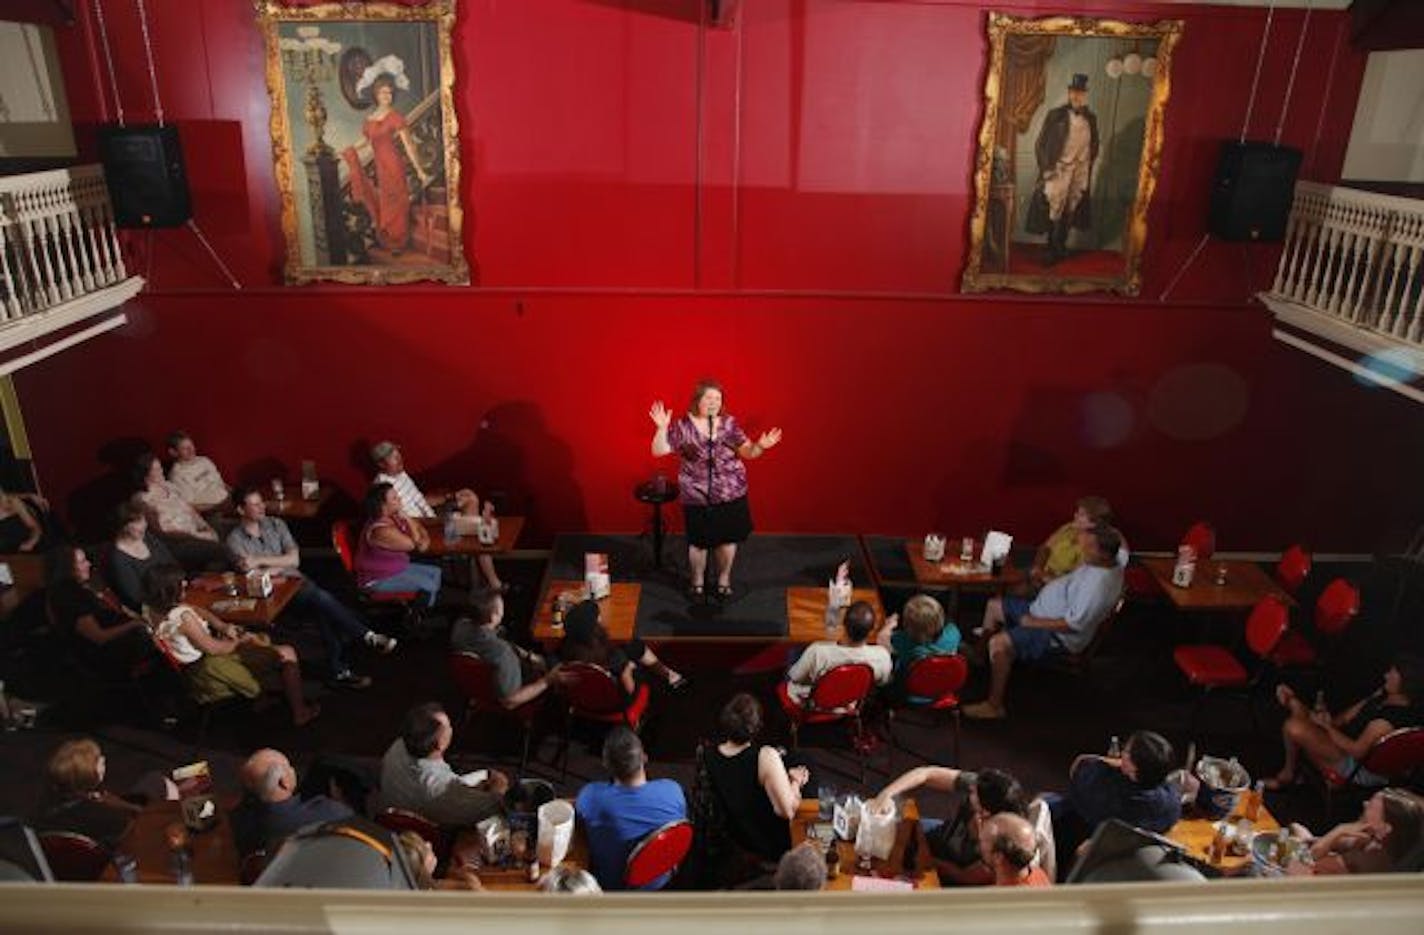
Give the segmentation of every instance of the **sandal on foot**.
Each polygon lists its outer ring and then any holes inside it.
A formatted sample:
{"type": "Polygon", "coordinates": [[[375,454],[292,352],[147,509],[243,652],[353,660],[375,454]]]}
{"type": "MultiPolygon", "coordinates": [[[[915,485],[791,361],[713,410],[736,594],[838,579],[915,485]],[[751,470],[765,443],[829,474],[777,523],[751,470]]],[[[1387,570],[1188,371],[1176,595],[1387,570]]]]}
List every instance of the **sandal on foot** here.
{"type": "Polygon", "coordinates": [[[725,602],[732,599],[734,593],[731,585],[718,585],[715,594],[718,601],[725,602]]]}
{"type": "Polygon", "coordinates": [[[700,603],[704,602],[706,595],[704,586],[699,584],[692,584],[688,586],[687,593],[689,600],[693,603],[700,603]]]}

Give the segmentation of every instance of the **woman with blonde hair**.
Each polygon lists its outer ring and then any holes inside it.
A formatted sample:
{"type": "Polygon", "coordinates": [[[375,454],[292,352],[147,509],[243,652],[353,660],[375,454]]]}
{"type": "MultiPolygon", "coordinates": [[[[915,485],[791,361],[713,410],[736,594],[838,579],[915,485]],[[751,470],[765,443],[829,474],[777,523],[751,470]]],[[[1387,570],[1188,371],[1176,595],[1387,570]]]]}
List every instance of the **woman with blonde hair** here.
{"type": "Polygon", "coordinates": [[[924,594],[916,594],[907,601],[901,613],[890,617],[877,635],[877,643],[890,651],[894,662],[894,684],[897,690],[902,690],[905,677],[914,662],[930,656],[957,654],[961,641],[961,634],[956,625],[948,620],[941,604],[934,598],[924,594]]]}
{"type": "Polygon", "coordinates": [[[48,788],[45,803],[34,823],[38,830],[67,831],[85,835],[112,849],[117,845],[141,807],[104,789],[107,763],[102,750],[94,740],[86,737],[68,740],[60,744],[51,755],[46,765],[48,788]]]}
{"type": "Polygon", "coordinates": [[[435,877],[438,861],[431,843],[414,831],[404,830],[395,835],[397,842],[414,874],[418,890],[458,890],[479,891],[484,889],[476,873],[464,864],[452,866],[444,878],[435,877]]]}

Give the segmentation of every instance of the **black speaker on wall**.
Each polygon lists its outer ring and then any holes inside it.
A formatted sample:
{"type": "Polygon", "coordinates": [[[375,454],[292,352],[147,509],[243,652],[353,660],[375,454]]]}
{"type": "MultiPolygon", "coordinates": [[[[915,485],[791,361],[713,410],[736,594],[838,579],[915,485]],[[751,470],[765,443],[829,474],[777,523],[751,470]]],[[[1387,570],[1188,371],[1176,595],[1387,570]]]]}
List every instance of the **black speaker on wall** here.
{"type": "Polygon", "coordinates": [[[1208,228],[1212,235],[1226,241],[1278,242],[1283,239],[1292,202],[1294,186],[1302,156],[1301,151],[1268,143],[1226,141],[1222,146],[1212,192],[1208,228]]]}
{"type": "Polygon", "coordinates": [[[98,144],[117,224],[122,228],[164,228],[181,226],[191,217],[191,202],[180,142],[176,125],[105,125],[99,128],[98,144]]]}

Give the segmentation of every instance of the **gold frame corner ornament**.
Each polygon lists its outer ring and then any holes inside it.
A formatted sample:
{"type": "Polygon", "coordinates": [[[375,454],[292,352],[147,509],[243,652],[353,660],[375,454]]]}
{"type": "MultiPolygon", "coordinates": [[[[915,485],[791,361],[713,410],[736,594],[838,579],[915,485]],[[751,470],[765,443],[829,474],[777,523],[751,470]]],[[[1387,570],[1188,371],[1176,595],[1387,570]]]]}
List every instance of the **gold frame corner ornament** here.
{"type": "MultiPolygon", "coordinates": [[[[1170,67],[1174,49],[1184,30],[1182,20],[1160,20],[1151,24],[1068,15],[1030,18],[992,11],[987,16],[989,63],[984,82],[984,113],[978,135],[974,167],[974,201],[970,221],[970,250],[961,283],[961,292],[972,293],[1003,289],[1032,293],[1078,294],[1100,290],[1134,297],[1141,291],[1141,260],[1146,241],[1148,211],[1159,178],[1164,132],[1165,111],[1170,92],[1170,67]],[[1110,277],[1079,277],[987,271],[983,267],[994,158],[1002,101],[1006,63],[1006,41],[1010,35],[1097,38],[1124,40],[1157,39],[1155,55],[1158,63],[1145,116],[1144,139],[1137,172],[1135,197],[1124,226],[1121,274],[1110,277]]],[[[1005,220],[1012,230],[1012,217],[1005,220]]],[[[1046,98],[1039,109],[1049,106],[1046,98]]]]}
{"type": "Polygon", "coordinates": [[[465,255],[463,212],[460,196],[461,169],[457,117],[454,104],[454,63],[452,41],[457,0],[429,0],[423,5],[411,6],[382,2],[330,2],[307,6],[288,6],[279,0],[252,0],[256,19],[264,40],[266,81],[271,111],[269,121],[274,172],[281,203],[281,219],[286,251],[284,278],[288,284],[304,284],[322,281],[374,285],[432,281],[461,286],[470,282],[470,267],[465,255]],[[423,266],[367,265],[327,266],[304,264],[299,234],[295,180],[295,144],[288,116],[288,82],[283,66],[278,30],[281,24],[325,22],[430,23],[435,26],[438,51],[443,171],[445,176],[450,262],[423,266]]]}

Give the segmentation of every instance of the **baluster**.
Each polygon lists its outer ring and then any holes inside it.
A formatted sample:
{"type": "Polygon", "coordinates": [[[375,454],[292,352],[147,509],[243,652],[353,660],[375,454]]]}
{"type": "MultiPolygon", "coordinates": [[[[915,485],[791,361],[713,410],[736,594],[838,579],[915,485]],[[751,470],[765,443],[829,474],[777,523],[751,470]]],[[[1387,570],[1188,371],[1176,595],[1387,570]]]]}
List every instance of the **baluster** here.
{"type": "Polygon", "coordinates": [[[117,281],[102,225],[102,210],[100,204],[90,203],[85,206],[86,227],[93,245],[92,249],[99,272],[101,286],[107,286],[117,281]]]}
{"type": "Polygon", "coordinates": [[[1299,268],[1295,280],[1291,285],[1290,294],[1292,299],[1302,304],[1306,304],[1309,283],[1313,274],[1314,268],[1313,260],[1316,252],[1318,243],[1323,231],[1322,227],[1317,218],[1307,218],[1306,229],[1299,251],[1299,268]]]}
{"type": "Polygon", "coordinates": [[[73,299],[83,294],[84,290],[69,240],[65,213],[55,213],[48,218],[54,230],[55,253],[55,262],[61,273],[61,290],[67,299],[73,299]]]}
{"type": "Polygon", "coordinates": [[[1416,244],[1410,248],[1409,270],[1405,282],[1406,287],[1402,301],[1407,299],[1410,289],[1418,294],[1412,312],[1407,317],[1401,313],[1394,334],[1413,343],[1419,343],[1421,339],[1421,319],[1424,319],[1424,282],[1420,281],[1420,261],[1424,248],[1416,244]]]}
{"type": "Polygon", "coordinates": [[[67,280],[63,266],[56,219],[46,214],[37,219],[44,239],[44,255],[54,294],[58,296],[59,302],[68,301],[74,297],[67,280]]]}
{"type": "Polygon", "coordinates": [[[24,250],[24,260],[29,288],[29,312],[35,312],[51,305],[44,276],[41,258],[38,254],[40,247],[37,243],[33,220],[27,216],[31,213],[31,198],[29,193],[21,193],[18,199],[18,216],[22,219],[19,225],[22,231],[24,250]]]}
{"type": "Polygon", "coordinates": [[[1313,308],[1324,311],[1331,265],[1338,235],[1338,228],[1332,226],[1327,222],[1322,232],[1316,259],[1316,266],[1312,278],[1306,304],[1313,308]]]}
{"type": "Polygon", "coordinates": [[[1347,269],[1352,268],[1352,260],[1356,236],[1355,232],[1348,226],[1354,213],[1351,209],[1346,209],[1346,225],[1340,229],[1339,248],[1336,263],[1333,268],[1324,309],[1333,316],[1344,317],[1341,300],[1343,291],[1348,288],[1347,269]]]}
{"type": "Polygon", "coordinates": [[[116,280],[122,280],[128,276],[122,252],[117,236],[111,204],[107,200],[101,203],[101,208],[105,233],[113,259],[113,266],[116,280]]]}
{"type": "Polygon", "coordinates": [[[1390,269],[1388,283],[1382,303],[1381,330],[1391,331],[1395,326],[1397,318],[1402,315],[1403,297],[1397,295],[1397,288],[1400,284],[1400,274],[1407,255],[1408,246],[1398,241],[1390,244],[1390,269]]]}
{"type": "Polygon", "coordinates": [[[101,241],[96,235],[96,211],[92,204],[86,203],[80,206],[80,218],[85,252],[93,269],[93,275],[96,290],[110,284],[111,280],[110,272],[106,264],[101,241]]]}
{"type": "Polygon", "coordinates": [[[100,287],[88,248],[83,215],[83,207],[78,203],[73,203],[70,211],[66,216],[75,255],[79,270],[81,282],[86,293],[95,291],[100,287]]]}
{"type": "Polygon", "coordinates": [[[1378,238],[1368,234],[1362,234],[1363,255],[1352,283],[1353,294],[1347,292],[1347,313],[1356,320],[1370,320],[1376,318],[1376,311],[1368,300],[1369,287],[1374,273],[1374,261],[1378,238]]]}
{"type": "Polygon", "coordinates": [[[1274,295],[1285,295],[1288,278],[1288,269],[1293,258],[1301,221],[1298,211],[1299,204],[1297,201],[1288,219],[1288,223],[1285,235],[1285,247],[1279,259],[1275,278],[1271,290],[1274,295]]]}
{"type": "Polygon", "coordinates": [[[83,253],[76,243],[76,233],[75,220],[77,208],[70,188],[66,186],[59,190],[64,210],[58,216],[62,233],[72,287],[77,296],[93,291],[93,281],[83,260],[83,253]]]}
{"type": "Polygon", "coordinates": [[[12,274],[9,259],[9,255],[11,248],[7,225],[0,225],[0,285],[4,288],[3,309],[5,319],[19,318],[23,311],[18,294],[19,285],[12,274]]]}

